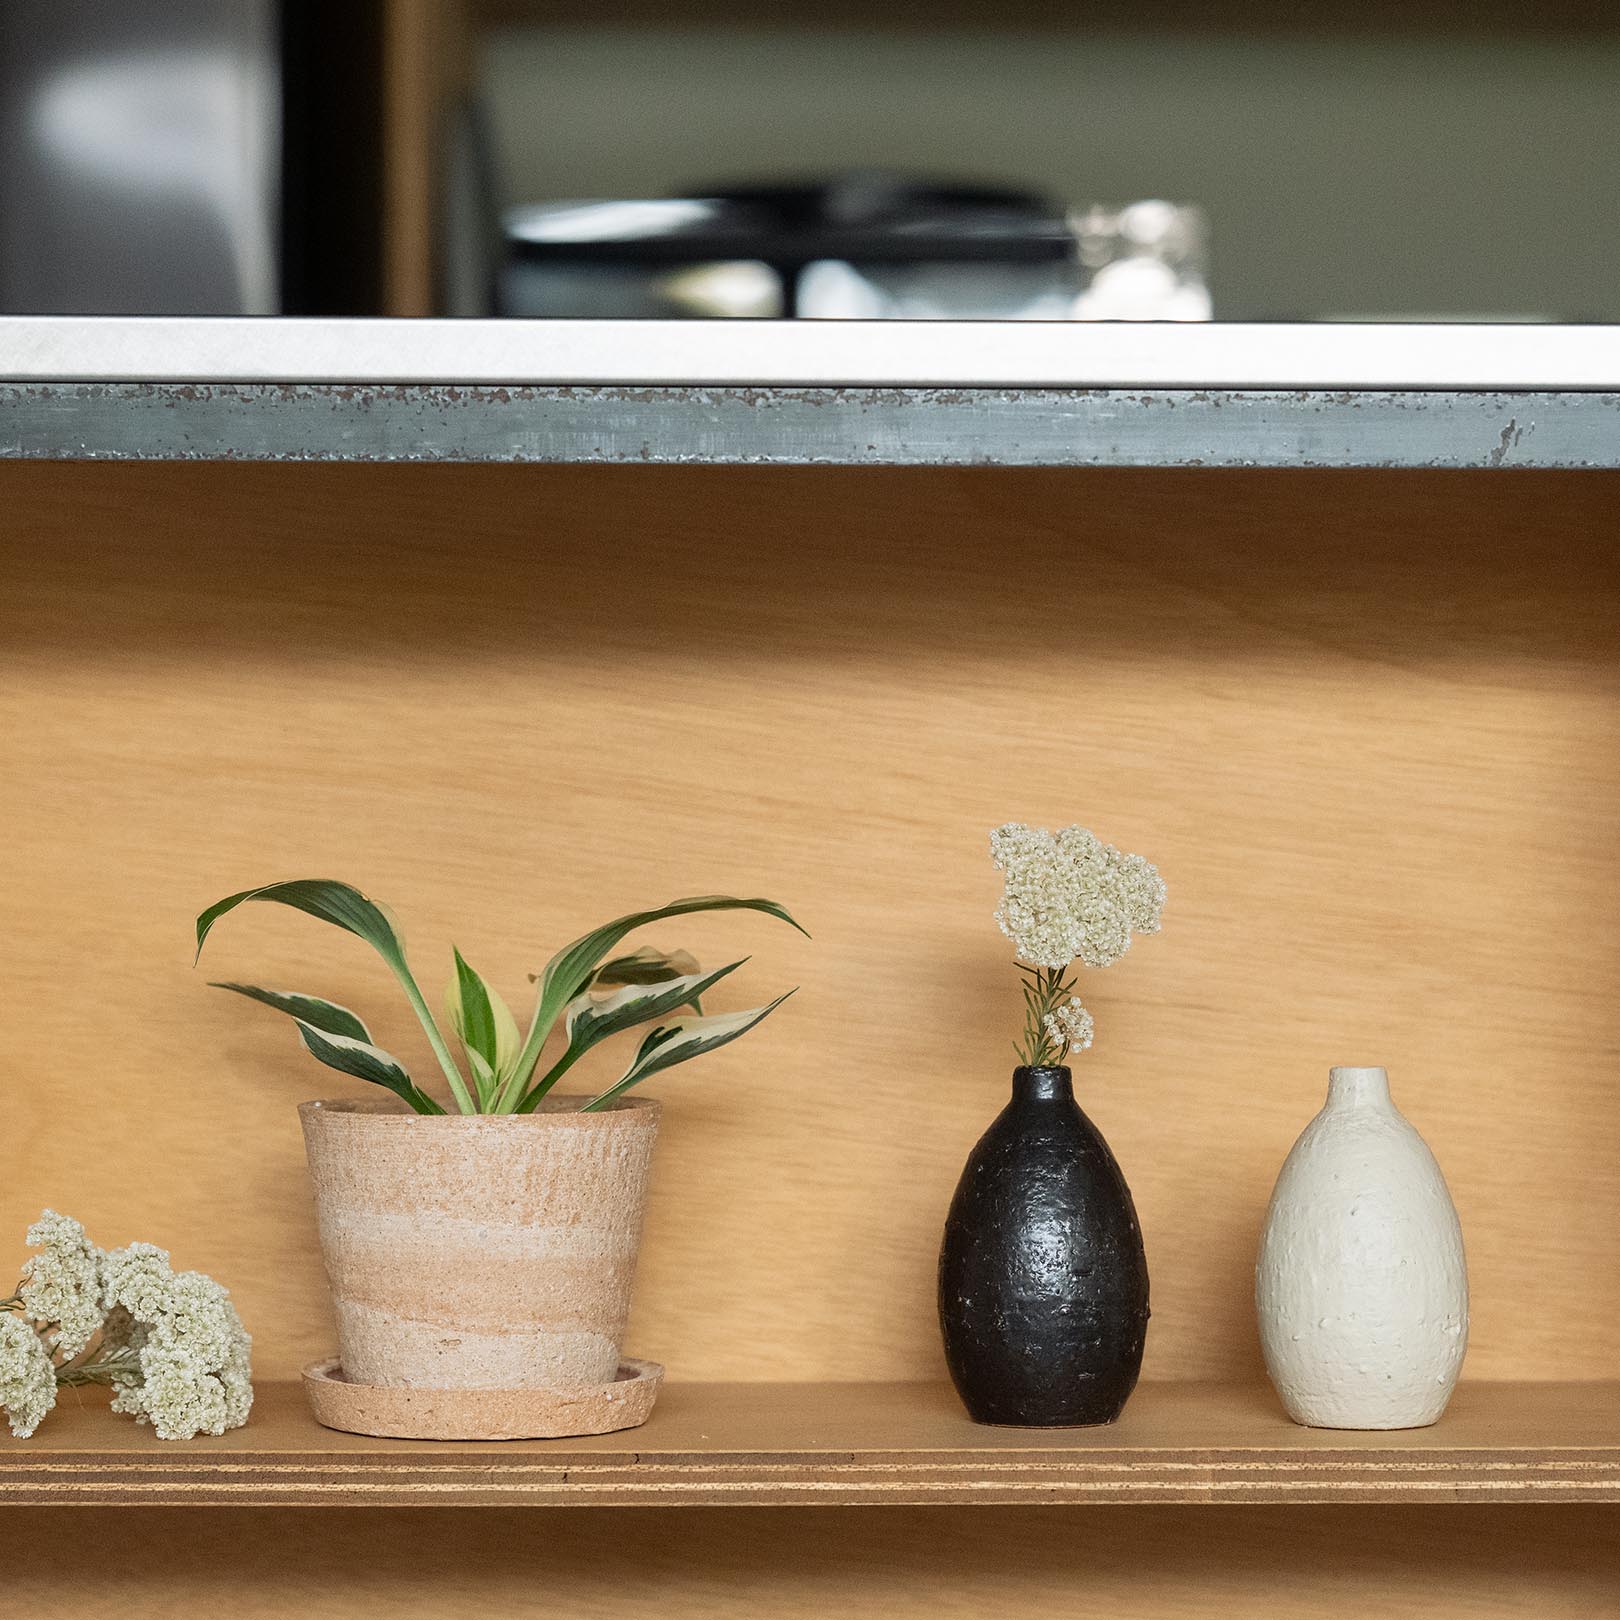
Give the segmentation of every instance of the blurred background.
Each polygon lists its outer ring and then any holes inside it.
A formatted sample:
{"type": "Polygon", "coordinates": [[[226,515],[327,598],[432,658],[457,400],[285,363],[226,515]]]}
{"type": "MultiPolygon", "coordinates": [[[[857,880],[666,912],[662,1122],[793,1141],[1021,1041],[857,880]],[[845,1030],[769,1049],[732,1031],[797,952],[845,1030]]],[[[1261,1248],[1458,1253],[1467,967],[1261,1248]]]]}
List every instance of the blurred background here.
{"type": "Polygon", "coordinates": [[[9,0],[0,10],[0,312],[1255,320],[1362,319],[1620,320],[1619,8],[1606,3],[1433,0],[1203,0],[949,0],[875,8],[848,0],[630,0],[608,9],[572,0],[9,0]]]}

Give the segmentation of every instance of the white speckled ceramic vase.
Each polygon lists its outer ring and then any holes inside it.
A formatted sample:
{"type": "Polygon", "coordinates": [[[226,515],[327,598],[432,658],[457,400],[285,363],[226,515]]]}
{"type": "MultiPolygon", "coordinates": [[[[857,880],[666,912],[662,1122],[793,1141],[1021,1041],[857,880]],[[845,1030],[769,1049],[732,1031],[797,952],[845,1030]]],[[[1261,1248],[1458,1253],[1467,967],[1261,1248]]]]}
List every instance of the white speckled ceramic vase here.
{"type": "Polygon", "coordinates": [[[1290,1416],[1303,1426],[1384,1431],[1428,1426],[1440,1418],[1457,1383],[1466,1347],[1468,1316],[1467,1278],[1460,1225],[1442,1173],[1426,1143],[1393,1105],[1384,1068],[1334,1067],[1325,1106],[1300,1135],[1282,1167],[1268,1211],[1257,1267],[1256,1292],[1260,1334],[1268,1372],[1290,1416]]]}

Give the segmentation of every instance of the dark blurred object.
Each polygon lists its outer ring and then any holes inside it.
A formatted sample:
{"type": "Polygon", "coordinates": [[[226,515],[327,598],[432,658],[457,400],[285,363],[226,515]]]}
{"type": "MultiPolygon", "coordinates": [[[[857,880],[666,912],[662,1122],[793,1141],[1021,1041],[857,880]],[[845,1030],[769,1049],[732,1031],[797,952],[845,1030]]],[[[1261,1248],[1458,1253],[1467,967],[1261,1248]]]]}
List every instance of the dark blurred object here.
{"type": "MultiPolygon", "coordinates": [[[[614,27],[716,27],[739,29],[776,25],[786,16],[813,16],[818,28],[868,30],[879,20],[885,33],[904,36],[949,29],[989,34],[998,30],[1052,36],[1073,30],[1079,22],[1095,34],[1173,33],[1192,38],[1248,38],[1268,33],[1315,39],[1473,37],[1604,37],[1616,29],[1613,7],[1604,0],[1383,0],[1358,0],[1357,5],[1302,5],[1300,0],[1156,0],[1088,0],[1081,6],[1059,0],[960,0],[893,0],[878,13],[867,0],[815,0],[814,7],[784,7],[781,0],[616,0],[611,13],[614,27]]],[[[480,13],[490,26],[518,27],[539,22],[554,28],[590,28],[603,22],[602,0],[480,0],[480,13]]]]}
{"type": "Polygon", "coordinates": [[[0,310],[8,313],[359,314],[379,312],[381,296],[381,4],[320,5],[309,0],[7,0],[0,7],[0,310]]]}
{"type": "Polygon", "coordinates": [[[501,313],[533,315],[838,315],[847,301],[895,299],[917,307],[912,313],[1014,316],[1071,288],[1075,243],[1061,212],[1034,195],[1015,190],[919,182],[882,174],[856,174],[818,184],[729,186],[687,198],[541,204],[512,210],[507,214],[508,264],[501,285],[501,313]]]}
{"type": "Polygon", "coordinates": [[[1072,218],[1055,203],[1021,190],[923,182],[882,174],[856,174],[818,184],[729,186],[682,198],[561,202],[512,209],[506,217],[508,256],[499,289],[500,313],[536,317],[614,317],[701,316],[899,319],[1208,319],[1209,303],[1202,276],[1203,217],[1195,210],[1157,202],[1072,218]]]}
{"type": "Polygon", "coordinates": [[[384,142],[382,1],[283,0],[279,6],[281,34],[281,313],[296,315],[376,315],[383,310],[384,142]]]}

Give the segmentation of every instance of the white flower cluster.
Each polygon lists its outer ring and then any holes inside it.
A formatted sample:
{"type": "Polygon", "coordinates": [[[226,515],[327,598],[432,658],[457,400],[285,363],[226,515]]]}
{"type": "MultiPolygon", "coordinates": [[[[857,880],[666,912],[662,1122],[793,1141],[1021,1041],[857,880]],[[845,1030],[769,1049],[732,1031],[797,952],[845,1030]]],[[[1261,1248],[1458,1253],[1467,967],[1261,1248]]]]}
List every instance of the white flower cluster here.
{"type": "Polygon", "coordinates": [[[56,1368],[40,1334],[28,1320],[17,1314],[0,1314],[0,1406],[6,1411],[12,1434],[18,1438],[28,1438],[54,1406],[57,1394],[56,1368]]]}
{"type": "Polygon", "coordinates": [[[0,1304],[0,1400],[16,1436],[27,1437],[54,1405],[59,1384],[104,1384],[114,1389],[112,1408],[152,1424],[161,1439],[189,1439],[200,1433],[219,1435],[246,1422],[252,1404],[250,1340],[225,1289],[200,1272],[173,1272],[166,1251],[142,1242],[105,1253],[89,1242],[80,1223],[47,1210],[28,1232],[28,1242],[41,1251],[29,1260],[16,1295],[0,1304]]]}
{"type": "Polygon", "coordinates": [[[103,1258],[103,1303],[109,1313],[103,1335],[102,1360],[130,1362],[130,1370],[113,1373],[114,1409],[151,1423],[162,1439],[189,1439],[200,1433],[219,1435],[246,1422],[251,1407],[250,1340],[225,1288],[199,1272],[173,1272],[166,1250],[138,1242],[103,1258]]]}
{"type": "Polygon", "coordinates": [[[1083,1052],[1092,1046],[1094,1035],[1094,1019],[1077,997],[1071,997],[1066,1004],[1045,1015],[1042,1023],[1053,1042],[1073,1053],[1083,1052]]]}
{"type": "Polygon", "coordinates": [[[995,915],[997,923],[1014,944],[1018,957],[1035,966],[1061,970],[1077,959],[1091,967],[1108,967],[1127,952],[1133,933],[1158,932],[1167,890],[1155,867],[1140,856],[1123,854],[1080,826],[1071,826],[1054,833],[1010,822],[990,833],[992,859],[1005,875],[1004,895],[995,915]]]}
{"type": "Polygon", "coordinates": [[[104,1313],[101,1301],[101,1251],[89,1242],[80,1222],[47,1209],[27,1231],[26,1242],[41,1251],[26,1262],[18,1294],[27,1315],[40,1322],[56,1324],[47,1337],[52,1351],[67,1359],[82,1353],[101,1326],[104,1313]]]}

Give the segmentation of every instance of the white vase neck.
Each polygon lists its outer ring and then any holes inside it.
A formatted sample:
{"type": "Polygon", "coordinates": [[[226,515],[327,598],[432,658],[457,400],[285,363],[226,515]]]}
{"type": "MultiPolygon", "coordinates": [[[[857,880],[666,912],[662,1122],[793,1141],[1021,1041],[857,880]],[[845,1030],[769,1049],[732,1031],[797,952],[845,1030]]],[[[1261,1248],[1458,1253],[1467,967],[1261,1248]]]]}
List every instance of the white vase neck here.
{"type": "Polygon", "coordinates": [[[1386,1069],[1380,1067],[1337,1066],[1330,1069],[1327,1108],[1344,1109],[1389,1106],[1391,1102],[1386,1069]]]}

